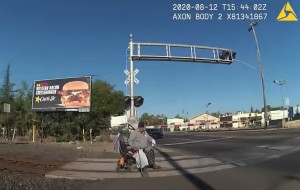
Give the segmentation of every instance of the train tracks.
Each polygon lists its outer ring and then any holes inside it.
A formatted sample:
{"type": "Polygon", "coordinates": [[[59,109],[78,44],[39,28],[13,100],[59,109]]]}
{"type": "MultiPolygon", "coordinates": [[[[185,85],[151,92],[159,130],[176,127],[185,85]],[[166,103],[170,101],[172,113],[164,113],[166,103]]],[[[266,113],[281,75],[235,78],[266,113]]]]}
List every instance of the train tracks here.
{"type": "Polygon", "coordinates": [[[44,175],[48,172],[56,169],[67,163],[68,162],[60,161],[38,160],[36,159],[26,158],[13,156],[1,155],[0,153],[0,170],[8,170],[26,172],[35,174],[44,175]]]}

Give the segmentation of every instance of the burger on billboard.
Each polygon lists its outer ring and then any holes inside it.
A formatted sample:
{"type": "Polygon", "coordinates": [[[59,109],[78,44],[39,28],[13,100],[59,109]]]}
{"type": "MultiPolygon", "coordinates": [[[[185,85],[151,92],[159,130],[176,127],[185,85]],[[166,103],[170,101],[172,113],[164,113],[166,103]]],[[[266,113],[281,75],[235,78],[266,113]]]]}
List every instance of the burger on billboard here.
{"type": "Polygon", "coordinates": [[[63,106],[88,106],[90,105],[90,101],[89,99],[90,97],[89,86],[86,82],[80,81],[71,81],[73,82],[69,82],[64,85],[62,91],[58,92],[61,96],[61,102],[63,106]]]}
{"type": "Polygon", "coordinates": [[[33,94],[32,109],[36,110],[45,111],[74,111],[87,112],[90,110],[91,84],[91,77],[81,77],[79,78],[70,78],[47,80],[39,81],[35,81],[34,85],[33,94]]]}

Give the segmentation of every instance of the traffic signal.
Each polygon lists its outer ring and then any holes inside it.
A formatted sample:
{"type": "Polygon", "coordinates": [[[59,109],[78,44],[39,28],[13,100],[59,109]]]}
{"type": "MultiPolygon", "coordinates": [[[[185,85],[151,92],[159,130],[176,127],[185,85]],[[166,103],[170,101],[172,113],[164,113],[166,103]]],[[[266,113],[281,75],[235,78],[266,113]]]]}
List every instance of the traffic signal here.
{"type": "Polygon", "coordinates": [[[227,59],[227,58],[229,55],[228,51],[223,51],[219,54],[219,58],[223,60],[227,59]]]}
{"type": "Polygon", "coordinates": [[[232,52],[227,50],[226,51],[222,51],[219,55],[219,59],[225,60],[226,59],[232,60],[235,59],[236,56],[236,52],[232,52]]]}
{"type": "Polygon", "coordinates": [[[234,60],[236,57],[236,52],[232,52],[229,56],[229,60],[234,60]]]}
{"type": "MultiPolygon", "coordinates": [[[[143,105],[144,99],[142,96],[138,96],[134,97],[134,105],[135,107],[139,107],[143,105]]],[[[131,106],[131,100],[130,96],[126,96],[125,95],[124,100],[125,109],[129,109],[131,106]]]]}
{"type": "Polygon", "coordinates": [[[140,96],[136,96],[134,99],[134,105],[135,107],[139,107],[143,105],[144,99],[144,98],[140,96]]]}
{"type": "Polygon", "coordinates": [[[125,109],[129,109],[131,106],[131,98],[129,96],[125,96],[124,99],[124,103],[125,109]]]}

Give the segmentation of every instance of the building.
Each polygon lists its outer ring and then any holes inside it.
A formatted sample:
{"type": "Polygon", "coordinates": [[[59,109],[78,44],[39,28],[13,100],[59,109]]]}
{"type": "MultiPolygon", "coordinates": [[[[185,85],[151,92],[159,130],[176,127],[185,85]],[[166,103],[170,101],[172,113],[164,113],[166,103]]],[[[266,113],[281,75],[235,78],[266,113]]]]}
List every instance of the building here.
{"type": "Polygon", "coordinates": [[[223,128],[236,128],[245,127],[251,125],[261,125],[263,121],[262,113],[246,113],[240,112],[232,115],[220,117],[220,127],[223,128]]]}
{"type": "Polygon", "coordinates": [[[282,120],[284,117],[285,119],[288,118],[288,110],[272,110],[274,111],[270,111],[269,114],[269,119],[272,120],[282,120]]]}
{"type": "Polygon", "coordinates": [[[184,119],[174,118],[170,119],[167,119],[167,125],[171,132],[175,130],[176,127],[176,129],[179,128],[175,126],[180,126],[179,129],[182,130],[187,128],[187,126],[184,126],[185,122],[184,124],[184,119]]]}
{"type": "Polygon", "coordinates": [[[184,119],[174,118],[170,119],[167,119],[167,124],[170,125],[179,125],[184,124],[184,119]]]}
{"type": "Polygon", "coordinates": [[[201,114],[199,115],[194,117],[189,120],[190,128],[190,130],[196,129],[200,127],[209,128],[219,128],[220,126],[219,122],[219,118],[208,114],[201,114]]]}
{"type": "Polygon", "coordinates": [[[111,127],[115,127],[119,126],[123,124],[126,124],[127,122],[127,116],[125,115],[121,116],[112,116],[111,119],[111,127]]]}
{"type": "MultiPolygon", "coordinates": [[[[235,114],[226,116],[220,117],[220,127],[223,128],[237,128],[251,126],[263,126],[265,121],[264,118],[264,112],[260,113],[244,113],[240,112],[235,114]]],[[[272,125],[277,125],[278,121],[278,120],[282,120],[283,118],[287,119],[288,117],[288,110],[274,110],[269,112],[268,111],[269,120],[269,124],[272,125]]]]}
{"type": "Polygon", "coordinates": [[[300,117],[300,109],[299,105],[295,106],[290,106],[288,110],[288,116],[290,120],[299,119],[300,117]]]}
{"type": "Polygon", "coordinates": [[[220,127],[223,128],[235,128],[244,127],[245,125],[248,121],[249,113],[236,113],[238,114],[234,114],[226,116],[220,117],[220,127]]]}

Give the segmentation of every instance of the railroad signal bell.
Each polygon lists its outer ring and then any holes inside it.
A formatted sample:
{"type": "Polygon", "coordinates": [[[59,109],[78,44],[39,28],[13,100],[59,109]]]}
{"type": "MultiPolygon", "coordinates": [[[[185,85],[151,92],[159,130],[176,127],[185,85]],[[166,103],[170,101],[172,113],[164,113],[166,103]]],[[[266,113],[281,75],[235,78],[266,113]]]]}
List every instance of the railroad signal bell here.
{"type": "MultiPolygon", "coordinates": [[[[134,105],[135,107],[139,107],[143,105],[144,99],[142,96],[136,96],[134,99],[134,105]]],[[[130,96],[125,96],[124,99],[125,109],[129,109],[131,106],[131,100],[130,96]]]]}
{"type": "Polygon", "coordinates": [[[227,50],[226,51],[222,51],[219,55],[219,58],[223,60],[227,59],[231,60],[235,59],[236,55],[236,52],[232,52],[227,50]]]}

